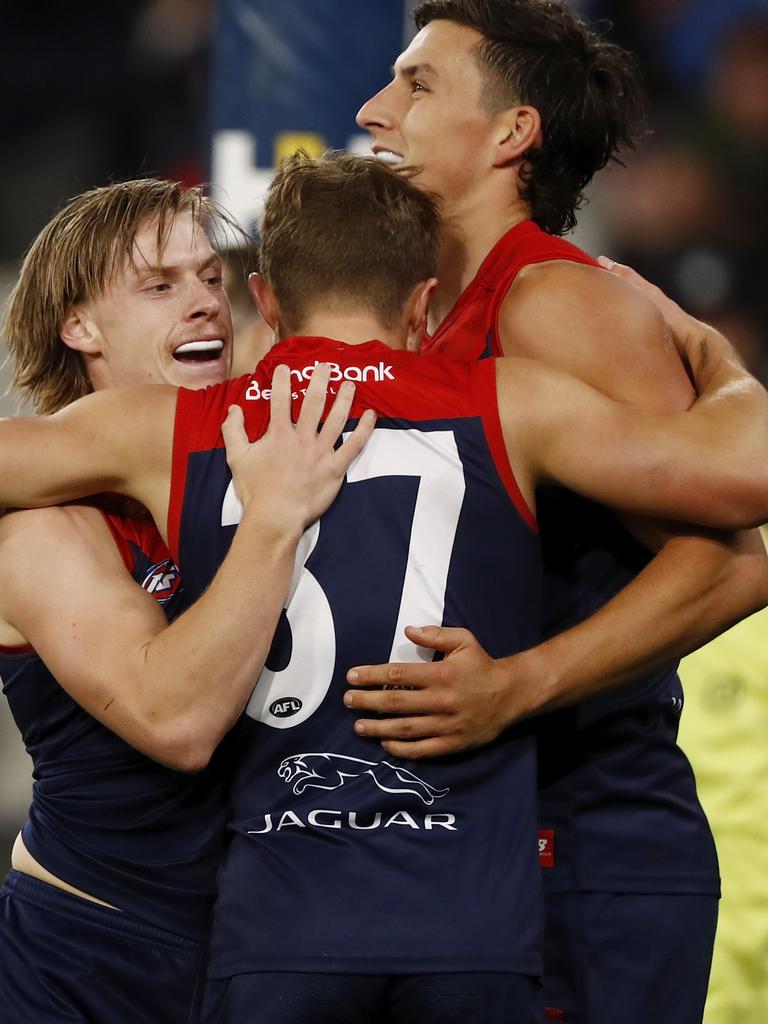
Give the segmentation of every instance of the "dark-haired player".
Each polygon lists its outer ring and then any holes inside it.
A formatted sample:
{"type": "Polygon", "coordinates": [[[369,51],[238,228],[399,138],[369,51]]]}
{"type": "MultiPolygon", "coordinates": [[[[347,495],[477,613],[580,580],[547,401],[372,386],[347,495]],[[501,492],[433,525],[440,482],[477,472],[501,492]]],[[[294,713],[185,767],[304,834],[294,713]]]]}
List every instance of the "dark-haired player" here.
{"type": "MultiPolygon", "coordinates": [[[[209,1019],[235,1021],[258,1015],[274,1024],[420,1020],[426,1024],[538,1022],[539,877],[535,838],[534,747],[527,729],[510,730],[487,747],[427,766],[382,755],[376,738],[356,735],[341,700],[346,668],[361,655],[430,657],[402,643],[402,626],[415,617],[471,626],[495,655],[534,644],[538,627],[540,573],[532,494],[537,481],[551,478],[637,511],[698,517],[712,524],[748,524],[768,514],[765,449],[766,395],[736,364],[715,332],[688,320],[694,366],[707,395],[688,413],[664,417],[612,402],[570,377],[521,359],[462,364],[399,351],[421,335],[436,255],[438,220],[432,200],[376,161],[337,157],[315,162],[297,157],[279,169],[267,203],[262,234],[263,281],[255,285],[263,315],[285,339],[252,375],[201,393],[135,389],[94,395],[47,420],[0,423],[0,500],[41,502],[95,486],[135,493],[164,525],[193,596],[204,589],[234,536],[241,509],[224,457],[218,425],[231,401],[242,409],[251,437],[266,426],[267,398],[280,409],[299,403],[310,379],[323,371],[333,392],[347,379],[358,382],[357,415],[369,404],[383,417],[329,512],[303,535],[283,624],[247,709],[244,745],[235,784],[231,853],[222,876],[215,928],[209,1019]],[[137,414],[129,433],[125,426],[127,409],[137,414]],[[398,270],[383,277],[381,260],[398,270]]],[[[245,437],[232,455],[235,466],[253,457],[245,437]]],[[[238,496],[249,505],[269,483],[268,478],[238,496]]]]}
{"type": "MultiPolygon", "coordinates": [[[[595,35],[565,3],[540,0],[429,0],[416,8],[417,36],[395,62],[393,81],[362,107],[357,120],[372,133],[374,149],[399,165],[419,168],[414,181],[440,196],[443,226],[437,287],[431,302],[429,351],[465,358],[521,354],[567,371],[615,398],[657,410],[685,409],[693,395],[654,306],[621,279],[600,271],[585,253],[556,236],[573,226],[585,185],[635,135],[642,105],[634,62],[626,52],[595,35]]],[[[564,1019],[698,1022],[702,1013],[715,928],[719,882],[715,849],[687,760],[675,743],[683,697],[672,660],[759,605],[765,588],[766,560],[757,541],[689,532],[670,537],[649,565],[649,553],[604,512],[560,493],[541,504],[548,577],[545,606],[547,632],[555,632],[593,612],[644,569],[623,596],[605,609],[607,636],[634,631],[638,678],[631,686],[601,694],[540,724],[540,824],[550,927],[545,948],[547,1004],[564,1019]],[[667,643],[667,664],[649,657],[648,644],[667,643]]],[[[510,702],[506,695],[485,704],[474,686],[453,689],[449,714],[436,666],[432,691],[440,732],[429,732],[436,716],[424,717],[426,693],[421,694],[421,717],[407,724],[407,738],[428,739],[412,752],[439,754],[494,734],[504,726],[510,702]]],[[[550,662],[516,686],[516,711],[531,712],[569,694],[559,678],[571,666],[550,662]]],[[[408,695],[395,722],[367,723],[383,739],[402,740],[408,695]]],[[[351,700],[359,710],[383,710],[381,694],[356,694],[351,700]]],[[[587,696],[617,680],[607,677],[570,696],[587,696]]],[[[668,536],[646,526],[641,535],[653,546],[668,536]]],[[[593,653],[585,647],[580,657],[587,665],[593,653]]]]}

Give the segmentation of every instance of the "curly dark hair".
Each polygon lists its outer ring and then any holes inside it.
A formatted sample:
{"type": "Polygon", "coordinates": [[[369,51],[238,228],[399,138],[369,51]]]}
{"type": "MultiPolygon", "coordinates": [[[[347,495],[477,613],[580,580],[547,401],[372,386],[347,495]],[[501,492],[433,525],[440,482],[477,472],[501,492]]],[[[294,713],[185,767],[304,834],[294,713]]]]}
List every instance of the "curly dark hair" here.
{"type": "Polygon", "coordinates": [[[528,150],[521,174],[520,196],[530,206],[532,219],[549,234],[563,234],[575,226],[576,212],[584,203],[584,190],[595,174],[623,149],[634,147],[644,124],[644,97],[638,67],[632,55],[593,32],[562,0],[426,0],[413,11],[418,30],[434,20],[446,20],[473,28],[484,37],[477,54],[485,81],[484,105],[492,114],[515,104],[533,105],[541,115],[542,143],[528,150]]]}

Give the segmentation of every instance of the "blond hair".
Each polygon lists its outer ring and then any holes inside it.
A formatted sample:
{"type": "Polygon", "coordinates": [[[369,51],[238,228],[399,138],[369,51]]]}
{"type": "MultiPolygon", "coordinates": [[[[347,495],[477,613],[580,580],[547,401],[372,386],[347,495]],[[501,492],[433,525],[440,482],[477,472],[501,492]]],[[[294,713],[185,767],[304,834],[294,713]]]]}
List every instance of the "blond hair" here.
{"type": "Polygon", "coordinates": [[[372,310],[383,327],[393,327],[414,287],[436,273],[439,215],[433,198],[377,159],[330,152],[315,160],[300,151],[282,163],[274,176],[265,204],[261,230],[261,273],[274,288],[288,330],[295,334],[318,302],[326,304],[330,296],[340,304],[352,304],[372,310]]]}
{"type": "Polygon", "coordinates": [[[158,179],[141,179],[95,188],[72,199],[57,213],[34,240],[23,261],[19,278],[9,298],[2,330],[15,366],[11,385],[43,415],[54,412],[93,390],[80,353],[65,345],[59,334],[72,306],[99,296],[128,262],[134,263],[134,237],[148,219],[157,219],[158,250],[161,254],[178,215],[189,212],[211,240],[215,224],[238,230],[231,220],[198,189],[158,179]]]}

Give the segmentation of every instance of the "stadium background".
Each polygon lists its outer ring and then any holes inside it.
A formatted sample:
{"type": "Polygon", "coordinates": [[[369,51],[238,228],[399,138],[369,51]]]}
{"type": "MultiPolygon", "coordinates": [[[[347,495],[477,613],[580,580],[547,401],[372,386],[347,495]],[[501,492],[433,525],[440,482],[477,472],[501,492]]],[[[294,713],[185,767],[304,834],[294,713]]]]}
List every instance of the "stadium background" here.
{"type": "MultiPolygon", "coordinates": [[[[0,305],[12,286],[22,253],[61,202],[86,188],[124,178],[156,174],[189,182],[214,181],[219,198],[247,227],[257,216],[257,200],[277,159],[300,144],[314,153],[328,145],[366,151],[366,139],[353,124],[357,106],[388,79],[390,62],[410,33],[408,0],[285,0],[77,0],[5,0],[0,6],[0,75],[4,98],[0,169],[0,305]]],[[[603,19],[610,36],[638,54],[650,97],[649,132],[637,154],[597,177],[575,235],[579,245],[633,264],[694,312],[724,328],[754,372],[768,384],[768,307],[766,230],[768,221],[768,0],[574,0],[574,5],[591,19],[603,19]]],[[[692,658],[683,666],[687,703],[682,732],[719,843],[724,897],[706,1024],[756,1024],[768,1020],[768,616],[763,612],[692,658]]],[[[0,707],[0,862],[2,866],[29,799],[29,764],[4,703],[0,707]]],[[[15,410],[13,395],[0,398],[0,416],[15,410]]],[[[0,391],[7,385],[8,370],[0,372],[0,391]]]]}

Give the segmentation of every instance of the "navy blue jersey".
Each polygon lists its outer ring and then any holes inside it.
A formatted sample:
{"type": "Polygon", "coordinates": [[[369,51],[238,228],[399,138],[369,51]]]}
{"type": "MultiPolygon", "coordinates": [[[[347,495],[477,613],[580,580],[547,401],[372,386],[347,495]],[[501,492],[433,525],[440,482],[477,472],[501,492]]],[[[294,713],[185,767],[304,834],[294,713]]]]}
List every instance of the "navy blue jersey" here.
{"type": "Polygon", "coordinates": [[[291,368],[297,402],[317,360],[333,364],[332,383],[345,377],[359,381],[352,418],[371,406],[380,416],[373,438],[353,465],[334,504],[301,540],[289,601],[246,712],[248,737],[235,778],[230,852],[222,872],[212,948],[214,978],[252,971],[332,971],[387,974],[456,971],[538,972],[541,911],[536,831],[534,742],[527,727],[510,730],[487,747],[434,761],[410,761],[389,756],[378,743],[353,733],[355,714],[342,706],[346,671],[351,665],[428,658],[402,636],[406,623],[468,626],[492,655],[503,656],[532,645],[539,633],[540,563],[535,523],[523,502],[506,459],[495,402],[495,368],[491,363],[462,365],[390,350],[376,341],[354,347],[322,339],[292,339],[277,346],[259,366],[255,375],[200,393],[182,391],[178,404],[169,531],[188,585],[202,589],[227,550],[239,517],[218,429],[231,403],[243,406],[249,437],[265,430],[270,372],[283,361],[291,368]]]}
{"type": "MultiPolygon", "coordinates": [[[[544,886],[553,891],[673,892],[715,894],[719,889],[717,858],[709,826],[697,796],[692,768],[675,741],[684,698],[675,663],[565,711],[542,718],[539,731],[540,821],[544,886]]],[[[643,568],[650,556],[605,509],[554,487],[541,495],[538,503],[545,568],[544,634],[558,633],[596,611],[643,568]]],[[[498,313],[512,283],[526,265],[558,259],[595,266],[590,256],[566,241],[548,235],[529,220],[510,229],[487,255],[477,274],[424,349],[465,360],[503,355],[498,336],[498,313]]]]}
{"type": "MultiPolygon", "coordinates": [[[[222,855],[225,834],[224,749],[204,772],[190,776],[165,767],[134,749],[81,708],[60,686],[31,647],[0,648],[0,680],[33,765],[33,799],[23,831],[24,844],[35,859],[58,878],[153,925],[203,943],[209,939],[216,873],[222,855]]],[[[152,524],[106,515],[106,519],[131,575],[162,604],[169,618],[178,612],[183,599],[177,568],[152,524]]]]}

